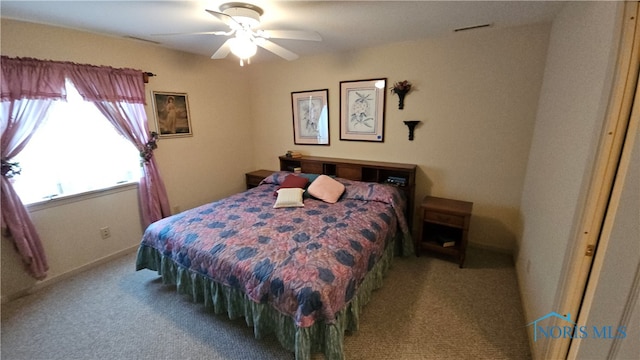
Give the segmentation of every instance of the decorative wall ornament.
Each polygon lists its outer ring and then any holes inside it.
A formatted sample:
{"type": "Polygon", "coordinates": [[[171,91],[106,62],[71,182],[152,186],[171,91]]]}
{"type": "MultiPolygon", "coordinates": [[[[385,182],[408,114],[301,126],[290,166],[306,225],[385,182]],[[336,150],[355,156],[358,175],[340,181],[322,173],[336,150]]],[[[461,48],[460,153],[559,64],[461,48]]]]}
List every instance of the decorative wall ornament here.
{"type": "Polygon", "coordinates": [[[404,107],[404,99],[406,94],[411,90],[412,84],[406,80],[403,81],[394,83],[394,84],[390,89],[391,93],[394,93],[398,95],[399,99],[399,104],[398,108],[402,110],[404,107]]]}
{"type": "Polygon", "coordinates": [[[404,123],[408,126],[409,130],[408,140],[413,141],[414,137],[414,131],[415,127],[422,121],[416,120],[410,120],[408,121],[404,121],[404,123]]]}

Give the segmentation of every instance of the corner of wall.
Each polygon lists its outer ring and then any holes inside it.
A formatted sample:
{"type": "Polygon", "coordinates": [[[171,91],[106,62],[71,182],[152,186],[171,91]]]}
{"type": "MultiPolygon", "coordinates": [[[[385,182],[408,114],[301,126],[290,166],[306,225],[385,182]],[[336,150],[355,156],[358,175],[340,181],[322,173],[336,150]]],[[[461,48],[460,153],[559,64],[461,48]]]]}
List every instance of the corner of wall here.
{"type": "Polygon", "coordinates": [[[4,303],[27,294],[36,284],[37,280],[29,276],[24,269],[24,265],[13,244],[12,240],[2,235],[1,240],[0,249],[0,291],[1,303],[4,303]]]}

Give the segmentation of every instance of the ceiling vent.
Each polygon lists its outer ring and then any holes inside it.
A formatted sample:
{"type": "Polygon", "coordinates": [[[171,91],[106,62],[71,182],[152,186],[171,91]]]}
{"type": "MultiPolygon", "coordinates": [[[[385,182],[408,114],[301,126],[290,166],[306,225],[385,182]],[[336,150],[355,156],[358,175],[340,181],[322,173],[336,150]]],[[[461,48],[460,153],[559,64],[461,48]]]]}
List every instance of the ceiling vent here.
{"type": "Polygon", "coordinates": [[[492,26],[491,22],[486,24],[477,25],[465,27],[454,29],[454,32],[459,32],[464,31],[473,30],[481,28],[491,27],[492,26]]]}
{"type": "Polygon", "coordinates": [[[157,44],[161,44],[160,42],[149,40],[133,36],[127,35],[125,35],[124,38],[140,41],[150,43],[157,44]]]}

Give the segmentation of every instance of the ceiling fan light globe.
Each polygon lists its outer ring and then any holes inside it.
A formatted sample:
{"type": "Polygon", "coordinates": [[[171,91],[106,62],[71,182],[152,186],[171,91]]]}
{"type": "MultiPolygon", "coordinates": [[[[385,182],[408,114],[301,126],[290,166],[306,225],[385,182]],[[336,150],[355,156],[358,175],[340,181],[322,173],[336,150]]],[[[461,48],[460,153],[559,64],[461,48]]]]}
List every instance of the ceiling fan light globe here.
{"type": "Polygon", "coordinates": [[[229,45],[232,53],[241,59],[248,59],[256,54],[257,50],[257,45],[250,41],[251,40],[236,38],[232,38],[229,45]]]}

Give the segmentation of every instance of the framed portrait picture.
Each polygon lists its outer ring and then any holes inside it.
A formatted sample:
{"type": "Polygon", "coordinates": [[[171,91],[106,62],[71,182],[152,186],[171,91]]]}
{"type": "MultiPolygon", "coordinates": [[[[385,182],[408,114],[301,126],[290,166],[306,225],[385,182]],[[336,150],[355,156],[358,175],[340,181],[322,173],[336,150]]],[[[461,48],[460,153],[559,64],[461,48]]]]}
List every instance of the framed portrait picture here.
{"type": "Polygon", "coordinates": [[[386,78],[375,79],[352,81],[340,81],[340,140],[383,142],[384,138],[384,130],[386,87],[386,78]]]}
{"type": "Polygon", "coordinates": [[[322,90],[303,91],[291,93],[294,135],[294,143],[300,145],[329,145],[329,120],[328,97],[328,89],[320,89],[322,90]]]}
{"type": "Polygon", "coordinates": [[[192,136],[192,130],[187,93],[183,93],[165,92],[153,91],[153,102],[156,126],[159,137],[173,137],[192,136]]]}

